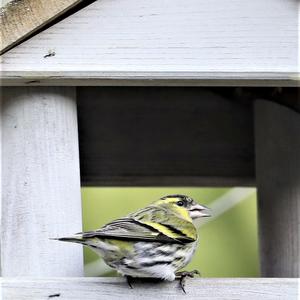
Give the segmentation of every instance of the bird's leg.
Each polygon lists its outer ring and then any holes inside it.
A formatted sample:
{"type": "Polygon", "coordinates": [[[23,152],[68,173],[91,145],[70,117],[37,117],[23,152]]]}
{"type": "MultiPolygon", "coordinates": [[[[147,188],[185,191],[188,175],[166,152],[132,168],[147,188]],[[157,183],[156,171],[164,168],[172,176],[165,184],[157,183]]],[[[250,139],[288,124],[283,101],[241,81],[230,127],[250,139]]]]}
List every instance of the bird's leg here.
{"type": "Polygon", "coordinates": [[[184,293],[186,293],[185,289],[185,285],[187,277],[194,278],[194,275],[198,275],[201,276],[200,272],[198,270],[194,270],[192,271],[184,271],[178,272],[175,274],[177,279],[179,279],[179,282],[180,286],[184,293]]]}
{"type": "Polygon", "coordinates": [[[133,289],[132,284],[132,277],[127,275],[124,277],[126,277],[126,281],[128,285],[131,289],[133,289]]]}

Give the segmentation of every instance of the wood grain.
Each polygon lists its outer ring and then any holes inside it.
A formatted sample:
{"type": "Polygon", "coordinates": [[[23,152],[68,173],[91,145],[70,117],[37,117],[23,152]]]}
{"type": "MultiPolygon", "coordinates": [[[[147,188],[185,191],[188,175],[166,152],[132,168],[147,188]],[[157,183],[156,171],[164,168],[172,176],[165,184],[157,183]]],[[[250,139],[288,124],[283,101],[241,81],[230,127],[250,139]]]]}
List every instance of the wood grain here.
{"type": "Polygon", "coordinates": [[[248,278],[232,279],[225,278],[221,279],[194,279],[188,280],[186,285],[187,295],[185,295],[179,287],[177,282],[150,283],[134,282],[131,290],[123,278],[52,278],[42,279],[6,278],[1,280],[3,299],[33,300],[48,299],[65,299],[80,300],[85,299],[94,300],[98,299],[113,300],[117,300],[121,298],[131,300],[143,299],[148,300],[158,298],[164,300],[170,299],[211,300],[230,300],[234,299],[255,300],[273,300],[277,299],[294,300],[299,299],[299,279],[293,279],[248,278]],[[58,297],[48,298],[51,295],[55,295],[58,297]]]}
{"type": "Polygon", "coordinates": [[[1,43],[0,54],[4,53],[4,52],[21,41],[34,32],[35,32],[48,23],[52,21],[82,1],[83,0],[12,0],[2,7],[1,8],[0,18],[1,32],[1,43]]]}
{"type": "Polygon", "coordinates": [[[197,88],[121,87],[83,87],[77,89],[78,103],[81,175],[83,185],[117,186],[187,186],[214,185],[218,186],[235,185],[254,185],[254,157],[252,101],[240,102],[234,99],[223,97],[206,89],[197,88]]]}
{"type": "Polygon", "coordinates": [[[70,71],[20,71],[5,71],[5,67],[3,64],[3,70],[0,74],[0,86],[71,86],[184,86],[198,86],[202,87],[209,86],[219,86],[230,87],[234,86],[263,87],[298,87],[300,82],[298,74],[291,72],[243,72],[239,71],[235,72],[217,72],[213,71],[209,72],[189,72],[176,70],[168,72],[158,68],[154,71],[144,72],[146,71],[129,71],[131,72],[117,71],[113,72],[109,71],[87,71],[83,72],[74,70],[70,71]]]}
{"type": "MultiPolygon", "coordinates": [[[[1,195],[0,204],[0,229],[1,231],[2,217],[2,96],[0,99],[0,197],[1,195]]],[[[1,273],[2,275],[1,267],[2,269],[1,256],[1,255],[0,256],[0,276],[2,276],[1,273]]],[[[0,254],[1,254],[1,242],[1,236],[0,239],[0,254]]]]}
{"type": "Polygon", "coordinates": [[[1,242],[2,276],[81,276],[83,272],[83,263],[82,248],[75,245],[65,245],[49,238],[81,231],[81,206],[77,119],[75,92],[75,88],[37,87],[20,88],[7,88],[3,90],[2,133],[3,142],[2,149],[2,211],[1,242]]]}
{"type": "Polygon", "coordinates": [[[140,0],[113,1],[103,0],[95,2],[37,35],[3,55],[3,68],[2,79],[7,84],[24,83],[43,84],[58,83],[71,85],[80,84],[82,78],[87,84],[110,84],[111,81],[121,85],[123,80],[147,81],[151,85],[150,79],[156,80],[156,84],[164,84],[163,80],[171,82],[183,79],[200,85],[202,80],[216,85],[221,84],[233,85],[239,80],[248,85],[296,85],[299,78],[298,71],[298,0],[259,0],[245,1],[227,0],[221,1],[192,0],[188,2],[181,0],[160,0],[156,1],[140,0]],[[54,56],[43,58],[50,51],[56,52],[54,56]]]}
{"type": "Polygon", "coordinates": [[[300,162],[300,114],[283,106],[268,101],[258,100],[255,105],[255,137],[256,159],[256,173],[258,193],[258,210],[259,224],[261,268],[262,276],[279,277],[300,277],[300,162]]]}

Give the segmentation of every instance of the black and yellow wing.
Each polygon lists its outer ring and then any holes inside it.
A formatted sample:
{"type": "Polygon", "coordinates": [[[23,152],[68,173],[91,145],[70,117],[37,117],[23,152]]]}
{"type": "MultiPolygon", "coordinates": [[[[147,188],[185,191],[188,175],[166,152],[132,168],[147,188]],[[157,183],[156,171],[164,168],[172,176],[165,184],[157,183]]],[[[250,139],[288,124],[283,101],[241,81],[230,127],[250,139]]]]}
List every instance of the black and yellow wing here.
{"type": "Polygon", "coordinates": [[[187,243],[194,242],[197,238],[197,234],[196,229],[192,223],[182,219],[175,215],[168,213],[168,211],[160,207],[154,206],[149,206],[135,213],[128,215],[127,217],[121,218],[107,224],[98,230],[81,233],[83,239],[98,237],[101,238],[110,238],[124,240],[146,241],[172,243],[187,243]]]}

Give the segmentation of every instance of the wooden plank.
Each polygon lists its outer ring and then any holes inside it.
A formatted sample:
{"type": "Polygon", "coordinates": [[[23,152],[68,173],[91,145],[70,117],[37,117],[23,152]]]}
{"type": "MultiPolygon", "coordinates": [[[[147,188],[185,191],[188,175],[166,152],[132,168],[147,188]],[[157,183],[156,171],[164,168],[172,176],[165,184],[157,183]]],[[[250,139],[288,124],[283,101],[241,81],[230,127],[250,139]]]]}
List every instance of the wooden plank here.
{"type": "MultiPolygon", "coordinates": [[[[246,177],[237,177],[233,176],[229,177],[204,176],[182,176],[178,175],[168,176],[161,175],[155,176],[146,176],[142,174],[138,176],[134,176],[130,175],[119,176],[89,175],[82,176],[82,180],[81,182],[82,186],[91,186],[89,187],[98,186],[119,186],[138,187],[136,186],[149,187],[157,186],[166,187],[200,187],[198,186],[207,187],[234,187],[238,186],[243,187],[251,187],[255,186],[255,180],[252,176],[246,177]]],[[[83,162],[82,165],[86,165],[83,162]]],[[[86,171],[89,172],[90,170],[86,171]]]]}
{"type": "Polygon", "coordinates": [[[9,49],[20,42],[33,33],[37,31],[50,22],[53,21],[71,8],[82,2],[82,0],[20,0],[12,0],[1,7],[0,19],[1,31],[1,41],[0,54],[2,54],[9,49]]]}
{"type": "Polygon", "coordinates": [[[233,85],[239,80],[248,85],[264,84],[264,79],[268,85],[296,85],[298,77],[298,2],[294,0],[264,0],[243,1],[237,6],[236,0],[226,0],[222,1],[190,0],[188,6],[185,0],[150,1],[146,0],[138,0],[116,1],[104,0],[95,2],[37,35],[3,55],[3,70],[2,79],[7,84],[23,84],[27,83],[42,84],[56,83],[60,80],[66,85],[76,85],[84,78],[86,84],[109,84],[110,78],[118,84],[118,80],[136,80],[140,84],[139,80],[155,79],[157,84],[166,84],[160,81],[161,77],[169,83],[182,79],[195,84],[222,84],[233,85]],[[50,51],[53,55],[47,56],[50,51]]]}
{"type": "Polygon", "coordinates": [[[62,71],[58,72],[54,71],[5,71],[5,65],[4,70],[0,74],[0,85],[5,86],[101,86],[222,86],[226,87],[229,86],[270,87],[298,87],[300,81],[297,73],[287,72],[221,72],[217,72],[213,71],[209,72],[193,72],[177,71],[169,72],[161,70],[158,68],[154,72],[136,71],[127,72],[119,71],[114,72],[108,71],[91,71],[79,72],[75,70],[69,71],[62,71]]]}
{"type": "Polygon", "coordinates": [[[50,238],[82,230],[81,217],[80,183],[76,102],[74,88],[40,87],[16,88],[7,88],[3,90],[2,138],[5,142],[2,146],[2,155],[3,159],[2,170],[2,203],[1,250],[2,276],[81,276],[83,272],[83,256],[81,247],[66,245],[49,240],[50,238]]]}
{"type": "MultiPolygon", "coordinates": [[[[2,195],[2,96],[0,99],[0,195],[2,195]]],[[[2,196],[0,199],[0,224],[3,224],[2,223],[2,196]]],[[[2,267],[1,260],[1,254],[0,257],[0,276],[2,276],[1,265],[2,267]]],[[[0,239],[0,255],[1,253],[1,244],[2,242],[0,237],[0,239]]],[[[0,226],[1,229],[1,225],[0,226]]]]}
{"type": "Polygon", "coordinates": [[[256,164],[256,173],[258,193],[258,209],[259,223],[261,268],[262,276],[281,277],[300,277],[300,162],[300,114],[290,109],[268,101],[258,100],[255,105],[255,130],[256,164]]]}
{"type": "Polygon", "coordinates": [[[215,185],[220,186],[233,185],[254,185],[254,158],[252,101],[241,102],[221,96],[206,89],[197,88],[123,87],[83,87],[77,89],[78,100],[81,176],[83,185],[118,186],[128,186],[132,185],[145,186],[183,186],[215,185]]]}
{"type": "Polygon", "coordinates": [[[187,295],[183,294],[182,290],[178,287],[178,282],[164,282],[160,283],[142,282],[137,281],[133,283],[133,289],[130,289],[123,278],[51,278],[43,279],[5,278],[0,280],[2,281],[2,294],[5,299],[30,299],[34,300],[47,299],[85,299],[94,300],[98,299],[115,300],[122,298],[127,299],[154,299],[158,297],[161,299],[187,299],[194,300],[198,299],[209,300],[217,299],[228,300],[236,299],[255,300],[272,300],[279,299],[294,300],[299,299],[299,279],[246,278],[236,279],[231,278],[213,279],[205,278],[188,280],[186,285],[187,295]]]}

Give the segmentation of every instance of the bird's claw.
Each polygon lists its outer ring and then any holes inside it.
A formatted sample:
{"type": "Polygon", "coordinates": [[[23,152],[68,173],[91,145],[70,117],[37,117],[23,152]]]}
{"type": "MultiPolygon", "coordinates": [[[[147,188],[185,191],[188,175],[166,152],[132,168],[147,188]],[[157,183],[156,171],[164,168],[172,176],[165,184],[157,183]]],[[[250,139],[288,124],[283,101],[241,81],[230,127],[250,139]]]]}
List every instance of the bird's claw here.
{"type": "Polygon", "coordinates": [[[194,270],[192,271],[187,271],[177,272],[175,275],[177,276],[175,277],[179,279],[180,288],[181,286],[182,291],[186,294],[185,287],[185,285],[187,277],[194,278],[195,275],[197,275],[201,276],[200,272],[198,270],[194,270]]]}
{"type": "Polygon", "coordinates": [[[130,276],[124,276],[126,277],[126,281],[128,285],[130,288],[131,289],[133,289],[132,284],[132,277],[130,276]]]}

